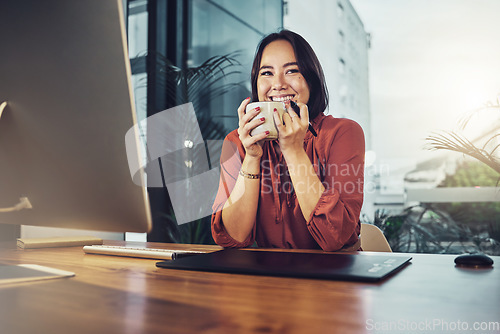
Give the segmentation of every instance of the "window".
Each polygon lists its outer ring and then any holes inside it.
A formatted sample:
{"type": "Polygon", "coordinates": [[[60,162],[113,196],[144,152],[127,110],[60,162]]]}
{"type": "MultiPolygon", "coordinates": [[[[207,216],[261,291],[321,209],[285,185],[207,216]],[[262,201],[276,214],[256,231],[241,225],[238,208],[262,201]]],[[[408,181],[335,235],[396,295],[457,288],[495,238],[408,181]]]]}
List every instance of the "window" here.
{"type": "MultiPolygon", "coordinates": [[[[283,26],[283,0],[270,0],[255,2],[243,2],[208,0],[126,0],[127,23],[132,72],[132,79],[139,120],[171,107],[198,100],[195,110],[204,140],[219,139],[235,128],[238,121],[236,110],[242,99],[249,96],[250,86],[249,81],[251,65],[257,44],[264,35],[277,30],[283,26]],[[164,70],[167,63],[183,70],[201,65],[211,57],[229,55],[242,65],[234,68],[234,77],[226,77],[218,80],[217,85],[229,81],[244,84],[236,85],[229,93],[221,94],[194,94],[184,103],[186,86],[180,87],[169,80],[170,76],[164,70]]],[[[153,219],[153,231],[147,236],[148,241],[206,243],[207,239],[193,240],[175,240],[165,232],[174,229],[181,229],[189,224],[177,225],[175,219],[168,217],[166,213],[172,212],[172,207],[166,187],[149,187],[148,191],[153,219]]],[[[188,159],[177,160],[179,167],[195,168],[195,161],[188,159]]],[[[186,147],[190,146],[190,142],[185,142],[186,147]]],[[[144,129],[142,135],[147,136],[144,129]]]]}
{"type": "Polygon", "coordinates": [[[344,74],[345,72],[346,65],[344,60],[341,58],[339,58],[338,66],[338,70],[340,74],[344,74]]]}
{"type": "Polygon", "coordinates": [[[338,5],[337,8],[337,14],[338,18],[342,18],[344,15],[344,10],[343,5],[339,2],[336,4],[338,5]]]}
{"type": "Polygon", "coordinates": [[[340,43],[342,43],[343,44],[345,40],[345,37],[343,31],[339,29],[338,32],[340,43]]]}

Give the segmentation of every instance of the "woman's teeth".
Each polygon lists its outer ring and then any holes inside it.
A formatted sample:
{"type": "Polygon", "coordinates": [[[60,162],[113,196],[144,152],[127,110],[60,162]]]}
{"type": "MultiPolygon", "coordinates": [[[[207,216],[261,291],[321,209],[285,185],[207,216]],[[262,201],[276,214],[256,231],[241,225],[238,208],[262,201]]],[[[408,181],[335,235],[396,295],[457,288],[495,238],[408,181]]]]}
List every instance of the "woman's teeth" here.
{"type": "Polygon", "coordinates": [[[272,97],[272,100],[276,102],[284,102],[292,100],[293,96],[286,96],[284,97],[272,97]]]}

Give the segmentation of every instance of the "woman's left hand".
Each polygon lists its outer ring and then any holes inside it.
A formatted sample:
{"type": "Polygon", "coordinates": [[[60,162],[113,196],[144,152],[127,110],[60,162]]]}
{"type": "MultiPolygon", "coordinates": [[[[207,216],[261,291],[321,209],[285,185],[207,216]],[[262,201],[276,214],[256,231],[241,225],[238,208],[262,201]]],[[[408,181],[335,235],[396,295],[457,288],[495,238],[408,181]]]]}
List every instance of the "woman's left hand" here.
{"type": "Polygon", "coordinates": [[[283,122],[280,121],[279,116],[277,112],[274,113],[274,120],[279,133],[279,142],[281,150],[285,156],[288,153],[298,152],[300,150],[304,151],[304,140],[309,124],[309,114],[307,105],[303,103],[297,102],[297,104],[300,109],[300,116],[294,111],[289,102],[287,102],[286,107],[288,112],[283,114],[283,122]]]}

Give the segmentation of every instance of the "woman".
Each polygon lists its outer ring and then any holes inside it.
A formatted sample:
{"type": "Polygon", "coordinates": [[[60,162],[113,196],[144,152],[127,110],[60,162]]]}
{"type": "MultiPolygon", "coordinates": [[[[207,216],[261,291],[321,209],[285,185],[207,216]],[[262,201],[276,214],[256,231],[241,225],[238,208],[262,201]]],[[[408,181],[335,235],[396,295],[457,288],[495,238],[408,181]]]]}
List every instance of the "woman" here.
{"type": "Polygon", "coordinates": [[[253,101],[285,101],[288,113],[283,115],[283,123],[275,113],[274,117],[279,133],[279,140],[263,141],[267,133],[251,136],[250,131],[265,121],[262,117],[255,117],[259,112],[258,108],[244,112],[251,98],[245,99],[238,108],[239,128],[231,132],[225,139],[221,157],[221,175],[218,193],[213,207],[212,224],[212,234],[216,243],[224,247],[249,247],[256,242],[259,247],[318,249],[330,251],[359,249],[359,217],[363,199],[364,157],[364,136],[361,127],[353,121],[323,115],[329,101],[322,68],[312,48],[300,35],[286,30],[266,36],[258,46],[251,73],[252,97],[253,101]],[[291,99],[301,108],[297,114],[290,106],[291,99]],[[307,129],[310,122],[317,136],[307,129]]]}

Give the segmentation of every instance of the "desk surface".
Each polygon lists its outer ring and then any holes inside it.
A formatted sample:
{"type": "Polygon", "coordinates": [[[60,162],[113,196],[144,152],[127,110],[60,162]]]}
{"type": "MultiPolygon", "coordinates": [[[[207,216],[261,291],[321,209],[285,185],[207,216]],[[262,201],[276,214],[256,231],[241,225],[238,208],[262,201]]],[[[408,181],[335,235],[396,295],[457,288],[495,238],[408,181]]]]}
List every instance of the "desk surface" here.
{"type": "MultiPolygon", "coordinates": [[[[134,333],[371,333],[406,333],[421,330],[456,333],[468,326],[469,332],[500,333],[500,272],[498,268],[479,270],[455,268],[453,255],[435,255],[413,254],[412,263],[396,275],[380,283],[365,283],[197,272],[156,268],[154,260],[84,254],[81,247],[18,250],[13,243],[0,243],[0,264],[32,263],[75,272],[75,277],[0,287],[0,327],[2,333],[134,333]],[[471,331],[474,326],[481,326],[482,331],[471,331]]],[[[158,248],[214,250],[219,248],[214,246],[162,244],[147,243],[147,247],[158,248]]],[[[494,257],[495,265],[500,265],[500,257],[494,257]]],[[[145,244],[128,242],[132,246],[145,244]]],[[[109,242],[106,244],[125,244],[118,242],[109,242]]]]}

